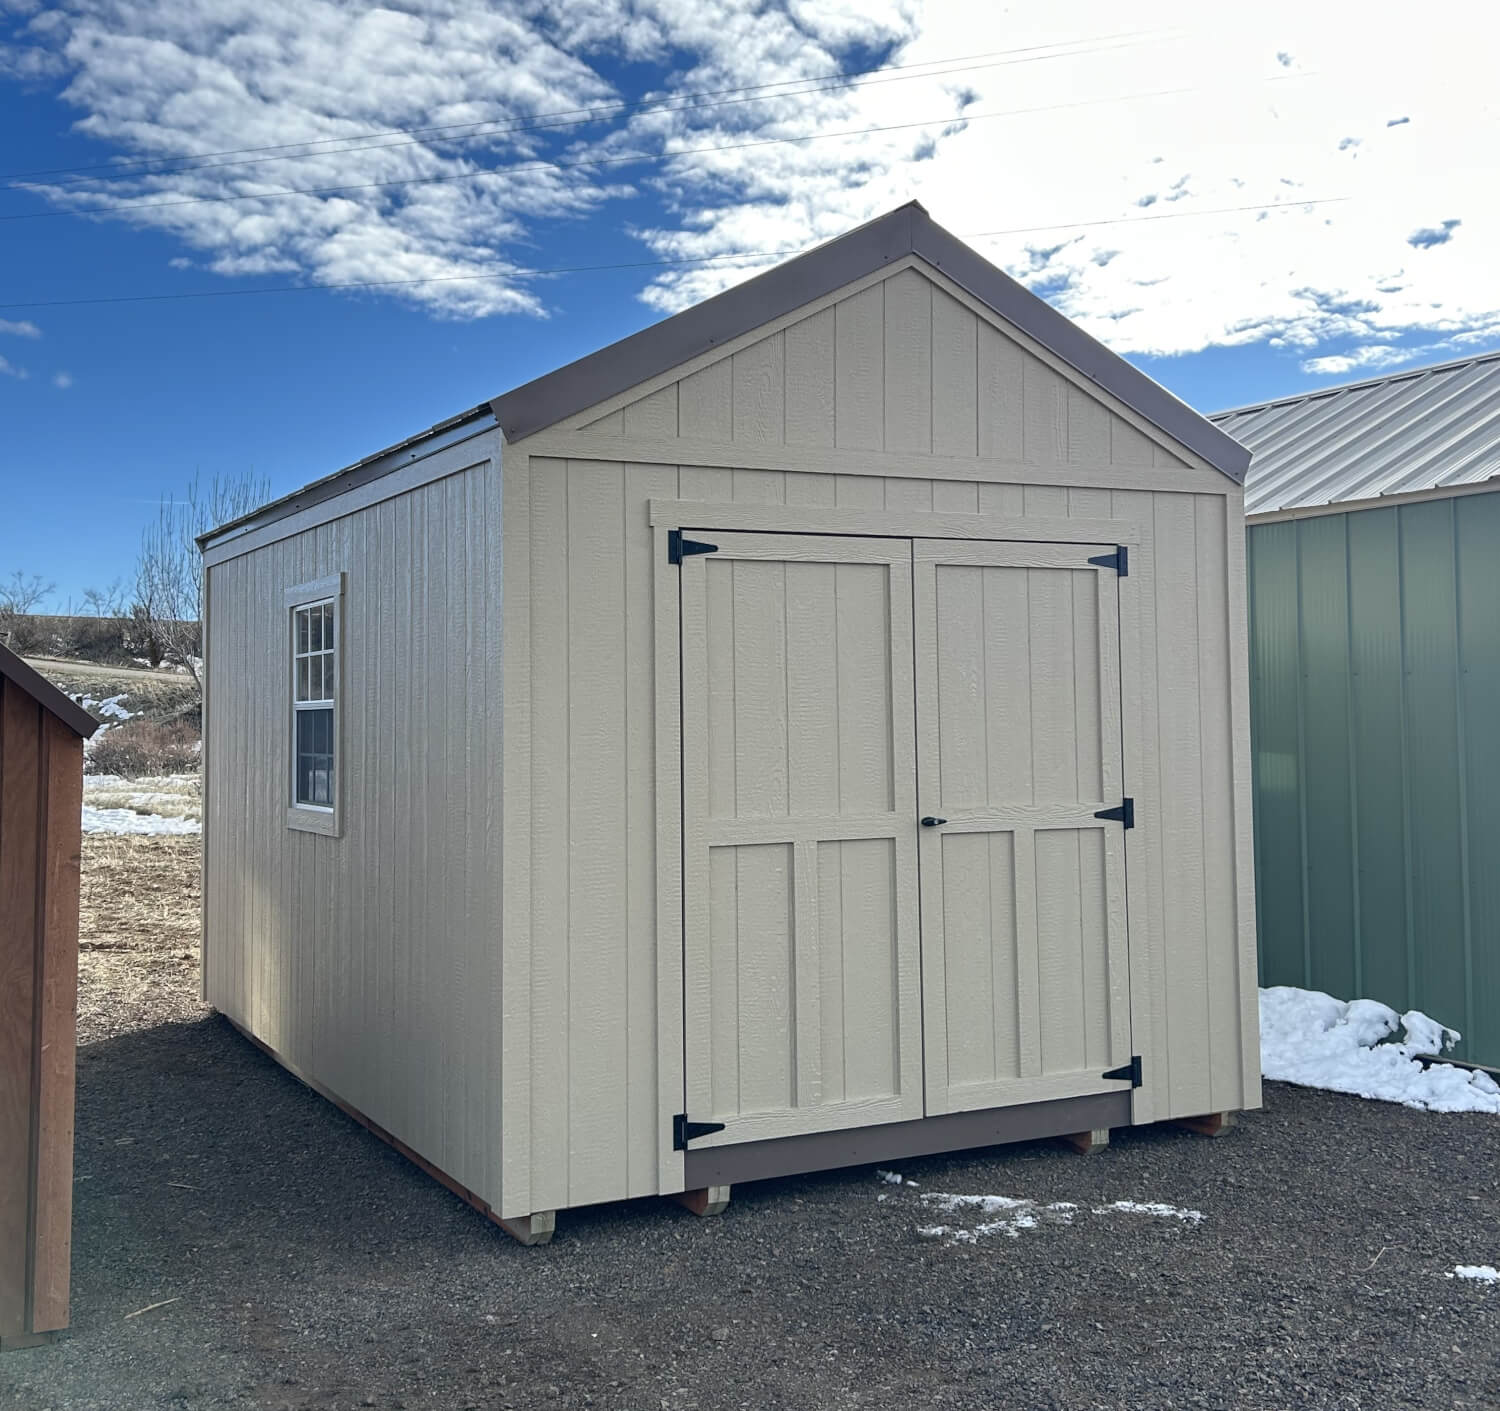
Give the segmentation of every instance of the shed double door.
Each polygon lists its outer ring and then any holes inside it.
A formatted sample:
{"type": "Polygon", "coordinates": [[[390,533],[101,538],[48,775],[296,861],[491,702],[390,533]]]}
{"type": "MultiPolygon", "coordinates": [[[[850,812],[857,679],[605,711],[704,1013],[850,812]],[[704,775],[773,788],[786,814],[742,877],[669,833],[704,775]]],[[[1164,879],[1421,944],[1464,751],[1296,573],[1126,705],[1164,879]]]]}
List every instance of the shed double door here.
{"type": "Polygon", "coordinates": [[[1121,803],[1119,641],[1115,572],[1090,563],[1086,546],[717,532],[715,553],[685,556],[681,568],[685,1094],[689,1120],[724,1127],[693,1140],[694,1147],[766,1139],[1109,1090],[1124,1085],[1104,1072],[1128,1060],[1129,1024],[1122,824],[1094,816],[1121,803]]]}

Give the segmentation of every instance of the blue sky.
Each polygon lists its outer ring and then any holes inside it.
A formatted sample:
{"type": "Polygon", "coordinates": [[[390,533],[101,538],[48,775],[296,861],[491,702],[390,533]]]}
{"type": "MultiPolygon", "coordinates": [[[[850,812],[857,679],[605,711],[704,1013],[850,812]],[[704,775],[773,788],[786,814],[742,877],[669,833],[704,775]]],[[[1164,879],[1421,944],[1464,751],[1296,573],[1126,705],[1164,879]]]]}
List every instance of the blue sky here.
{"type": "Polygon", "coordinates": [[[1180,0],[1110,5],[976,7],[935,1],[557,0],[504,7],[468,0],[375,9],[326,0],[158,0],[152,6],[0,0],[0,171],[17,178],[0,185],[0,306],[0,547],[0,579],[17,569],[57,582],[52,607],[131,572],[142,523],[195,474],[259,472],[283,493],[761,269],[764,252],[804,247],[911,198],[1193,405],[1209,410],[1500,346],[1500,292],[1488,77],[1496,24],[1486,7],[1458,5],[1424,18],[1421,36],[1368,34],[1351,7],[1269,3],[1228,23],[1180,0]],[[656,260],[681,263],[540,278],[527,270],[656,260]],[[178,293],[224,296],[123,303],[66,301],[178,293]],[[311,286],[393,280],[429,280],[342,293],[311,286]],[[836,89],[828,75],[883,70],[836,89]]]}

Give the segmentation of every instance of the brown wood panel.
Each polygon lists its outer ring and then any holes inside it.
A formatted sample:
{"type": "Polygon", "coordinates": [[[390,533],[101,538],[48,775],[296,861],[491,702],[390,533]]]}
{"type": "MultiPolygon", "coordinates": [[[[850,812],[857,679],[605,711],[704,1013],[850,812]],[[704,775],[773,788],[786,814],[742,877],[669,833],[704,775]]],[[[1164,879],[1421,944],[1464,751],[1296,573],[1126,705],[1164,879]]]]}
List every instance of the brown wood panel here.
{"type": "Polygon", "coordinates": [[[39,747],[41,706],[21,691],[0,680],[0,1338],[28,1332],[27,1272],[29,1255],[35,1029],[35,953],[37,928],[39,747]]]}
{"type": "Polygon", "coordinates": [[[34,1332],[55,1331],[68,1325],[73,1172],[77,970],[83,771],[82,741],[55,718],[44,720],[43,773],[46,783],[41,951],[38,1075],[31,1328],[34,1332]]]}

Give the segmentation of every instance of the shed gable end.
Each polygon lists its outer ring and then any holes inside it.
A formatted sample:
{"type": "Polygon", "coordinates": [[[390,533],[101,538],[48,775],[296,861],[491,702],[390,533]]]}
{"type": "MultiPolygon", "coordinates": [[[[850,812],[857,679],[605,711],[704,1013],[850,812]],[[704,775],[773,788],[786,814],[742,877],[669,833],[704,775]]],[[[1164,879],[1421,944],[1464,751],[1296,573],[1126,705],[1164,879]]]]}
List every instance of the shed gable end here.
{"type": "Polygon", "coordinates": [[[975,311],[917,268],[910,266],[840,297],[597,417],[583,412],[574,424],[581,431],[642,441],[675,438],[700,442],[1086,464],[1185,465],[1184,461],[1108,405],[1103,395],[1057,370],[1015,336],[975,311]]]}

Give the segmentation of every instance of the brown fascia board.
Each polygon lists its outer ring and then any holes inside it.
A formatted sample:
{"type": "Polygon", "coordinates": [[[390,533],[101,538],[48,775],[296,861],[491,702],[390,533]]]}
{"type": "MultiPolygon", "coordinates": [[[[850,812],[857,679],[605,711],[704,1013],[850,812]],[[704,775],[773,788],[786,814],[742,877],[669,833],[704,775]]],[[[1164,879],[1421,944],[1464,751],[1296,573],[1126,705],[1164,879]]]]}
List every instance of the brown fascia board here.
{"type": "Polygon", "coordinates": [[[0,646],[0,675],[24,692],[81,738],[90,738],[98,728],[98,722],[85,710],[41,675],[18,655],[4,646],[0,646]]]}
{"type": "Polygon", "coordinates": [[[506,439],[515,442],[702,355],[908,255],[916,255],[1170,437],[1237,482],[1243,483],[1251,452],[935,222],[917,202],[909,203],[680,313],[495,398],[491,404],[506,439]]]}

